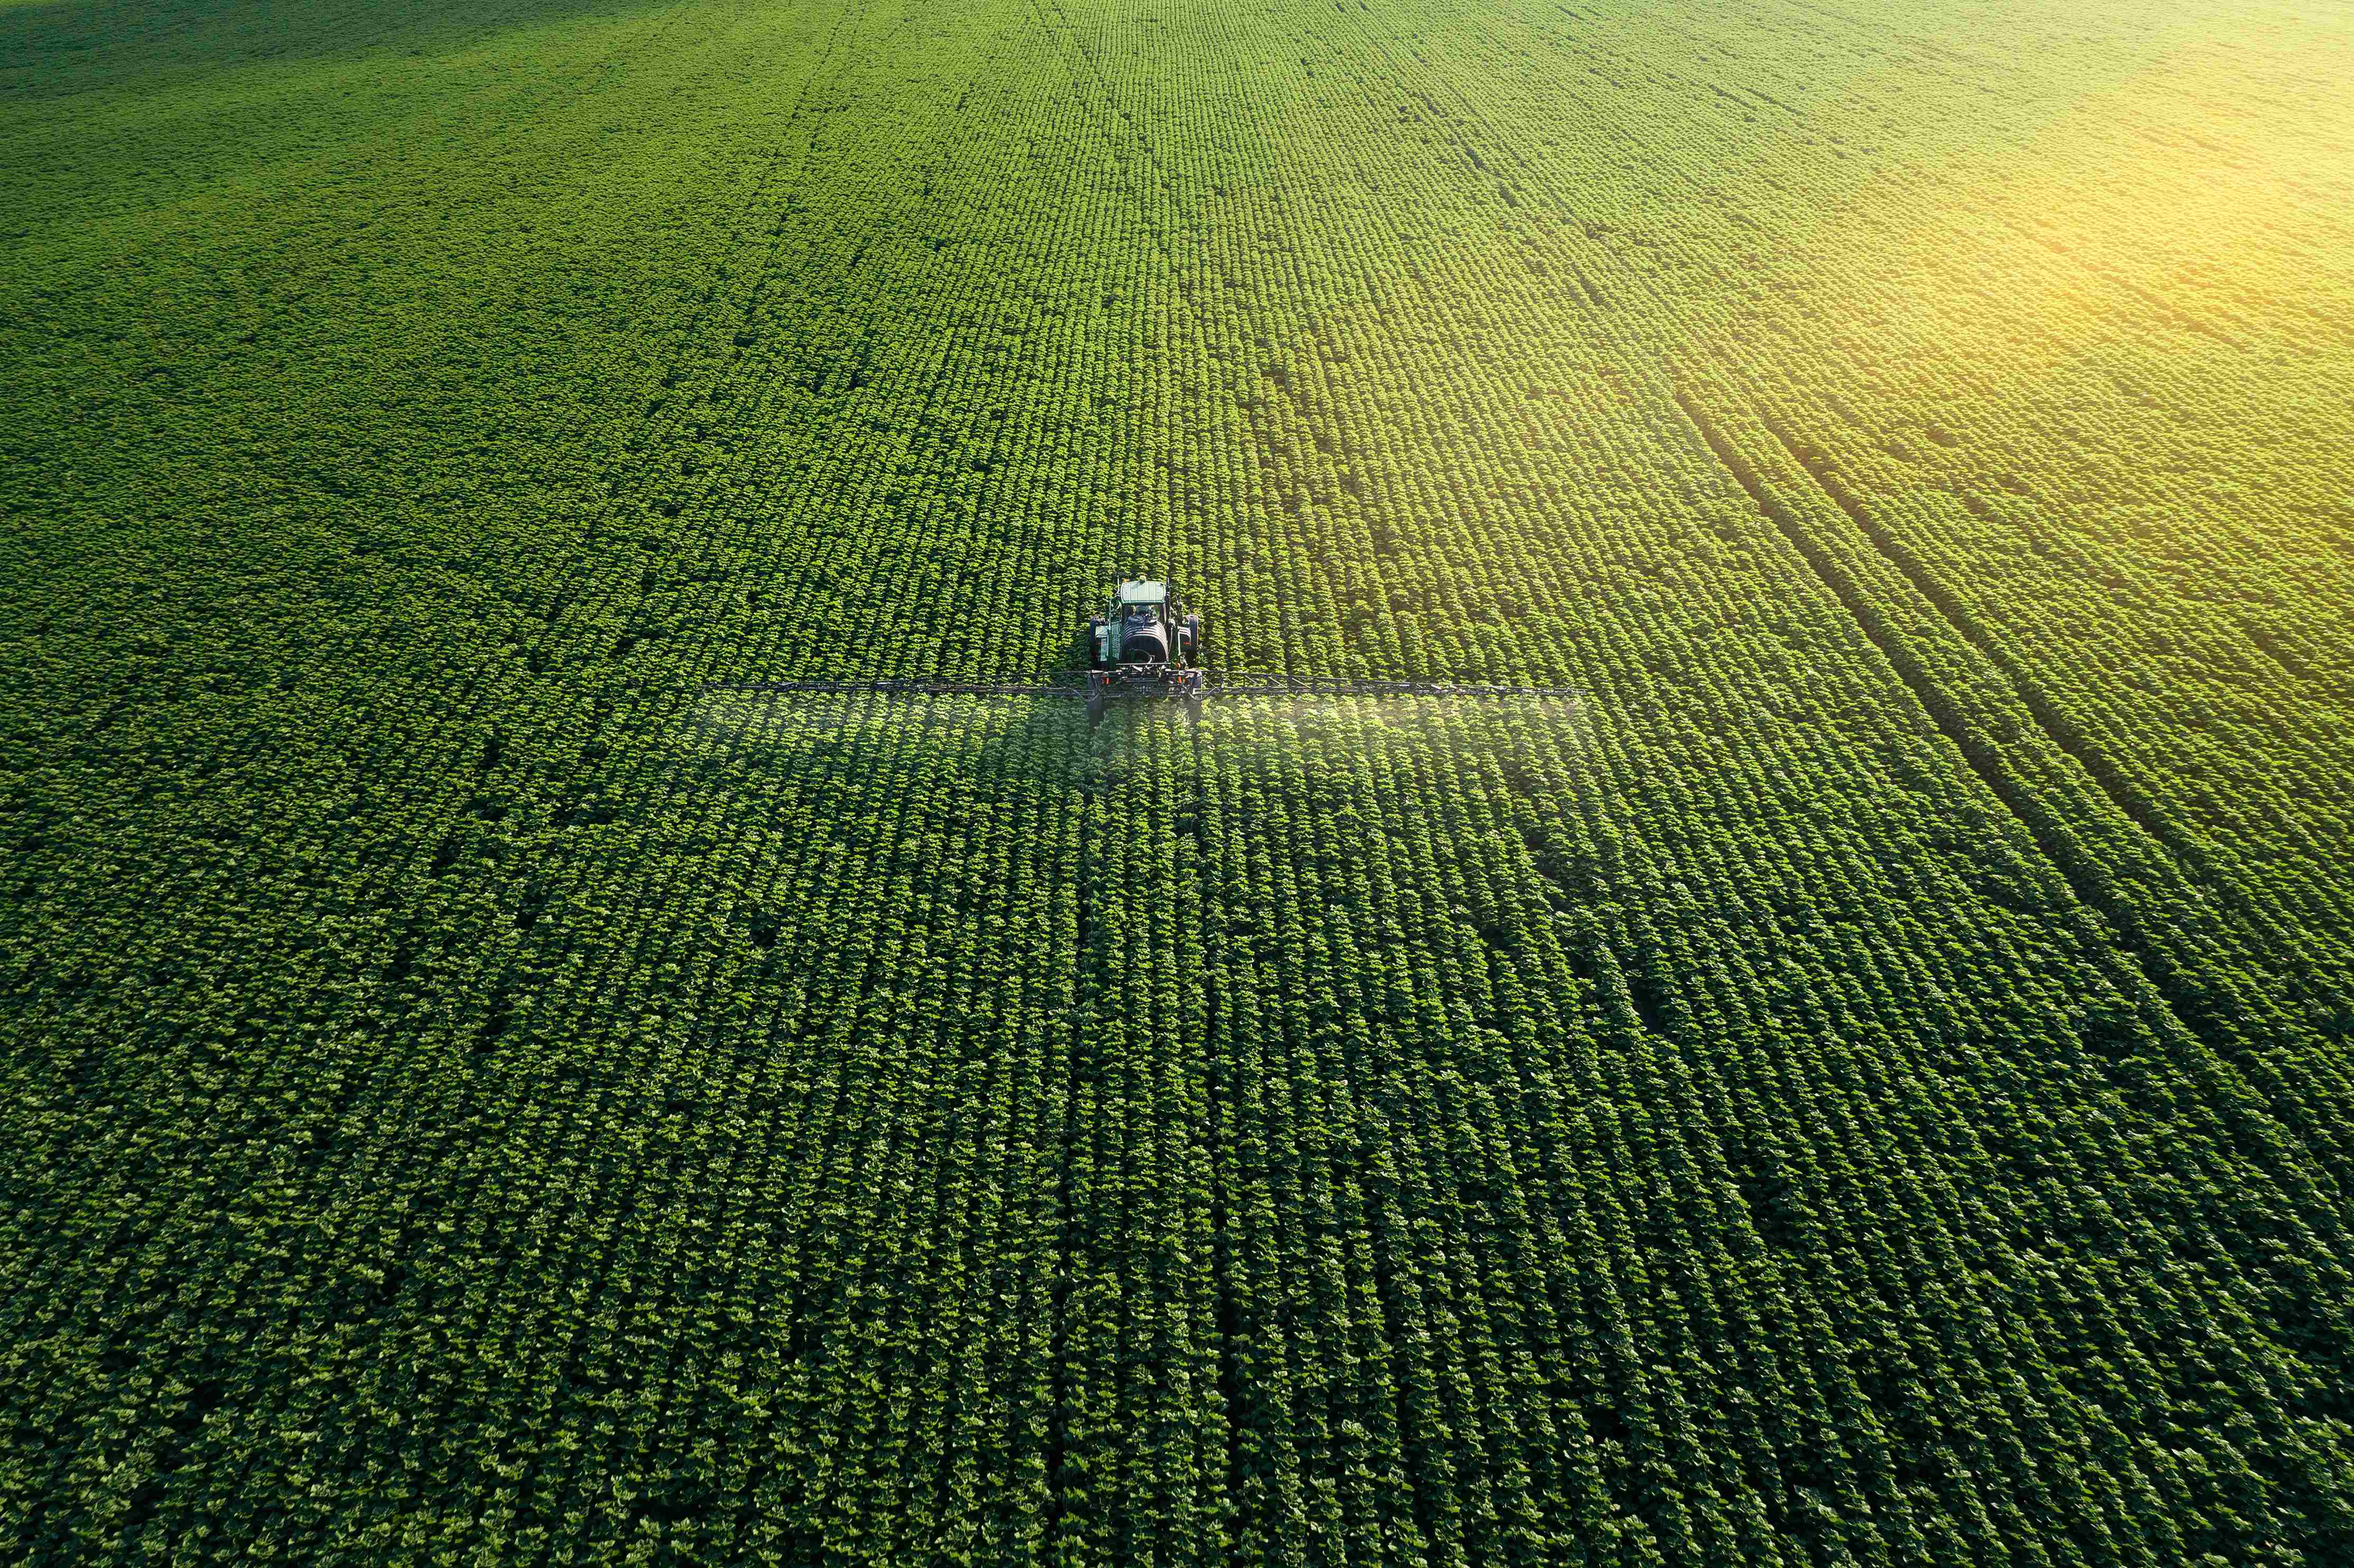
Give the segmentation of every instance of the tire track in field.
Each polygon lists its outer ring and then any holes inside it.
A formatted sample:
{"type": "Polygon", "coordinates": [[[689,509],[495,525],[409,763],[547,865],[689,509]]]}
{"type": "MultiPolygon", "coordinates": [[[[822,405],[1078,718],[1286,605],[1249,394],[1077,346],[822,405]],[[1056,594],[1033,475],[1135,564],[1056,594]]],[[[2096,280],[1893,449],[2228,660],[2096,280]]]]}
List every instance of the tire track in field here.
{"type": "MultiPolygon", "coordinates": [[[[2230,1021],[2191,1017],[2158,980],[2171,972],[2184,975],[2196,987],[2230,986],[2228,975],[2218,974],[2212,950],[2195,944],[2178,954],[2150,930],[2149,918],[2135,919],[2128,906],[2116,895],[2102,892],[2110,874],[2093,853],[2078,854],[2063,866],[2060,858],[2070,837],[2069,811],[2047,806],[2043,828],[2030,834],[2045,861],[2054,865],[2085,907],[2100,912],[2109,927],[2106,947],[2130,961],[2177,1024],[2217,1053],[2231,1072],[2247,1081],[2278,1115],[2296,1098],[2283,1094],[2266,1068],[2250,1059],[2246,1049],[2232,1049],[2230,1021]]],[[[1564,233],[1554,240],[1556,250],[1574,248],[1571,235],[1588,232],[1549,170],[1524,155],[1515,136],[1495,123],[1456,81],[1415,54],[1411,69],[1388,36],[1369,27],[1366,36],[1373,51],[1384,58],[1400,83],[1420,82],[1449,101],[1451,110],[1443,112],[1426,96],[1435,116],[1452,132],[1463,127],[1500,149],[1518,168],[1532,195],[1559,213],[1564,233]]],[[[2266,935],[2270,925],[2248,915],[2245,906],[2217,894],[2209,879],[2192,876],[2185,868],[2163,857],[2157,863],[2174,870],[2184,890],[2210,908],[2221,902],[2230,912],[2214,911],[2235,948],[2257,938],[2249,956],[2274,971],[2288,956],[2312,985],[2311,994],[2327,1003],[2332,994],[2294,954],[2295,946],[2266,935]]],[[[1984,742],[1965,745],[1950,726],[1963,722],[1955,705],[1959,694],[1946,694],[1917,662],[1901,668],[1892,644],[1867,626],[1867,635],[1882,656],[1984,779],[1991,761],[1984,742]]],[[[1606,238],[1596,236],[1600,249],[1612,264],[1612,287],[1626,289],[1649,305],[1648,314],[1656,320],[1665,305],[1640,266],[1631,264],[1606,238]]],[[[2338,1169],[2335,1140],[2325,1128],[2291,1110],[2306,1155],[2321,1170],[2338,1169]]],[[[1843,593],[1824,572],[1825,556],[1800,546],[1801,556],[1850,618],[1862,623],[1858,605],[1872,602],[1852,582],[1843,593]]],[[[2034,786],[2019,781],[1996,791],[1998,800],[2017,815],[2022,804],[2034,810],[2034,786]]],[[[2157,816],[2153,808],[2137,814],[2119,801],[2126,830],[2165,850],[2169,848],[2141,818],[2157,816]]],[[[2015,688],[2008,672],[1956,627],[1965,658],[1991,665],[2015,688]]],[[[1697,427],[1704,417],[1685,388],[1671,386],[1664,376],[1658,384],[1672,396],[1697,427]]],[[[2040,713],[2030,706],[2027,715],[2062,757],[2074,756],[2040,713]]],[[[1732,448],[1719,426],[1709,424],[1717,435],[1702,443],[1730,472],[1723,455],[1732,448]]],[[[1627,331],[1606,321],[1606,326],[1634,362],[1644,360],[1627,331]]],[[[1778,516],[1767,513],[1787,538],[1798,521],[1784,508],[1778,516]]],[[[2324,1061],[2306,1067],[2334,1082],[2343,1076],[2324,1061]]],[[[1734,477],[1755,502],[1758,495],[1735,471],[1734,477]]],[[[2349,1093],[2340,1083],[2331,1091],[2343,1102],[2349,1093]]],[[[1945,614],[1932,595],[1925,609],[1945,614]]]]}
{"type": "MultiPolygon", "coordinates": [[[[1205,1315],[1209,1332],[1217,1341],[1208,1357],[1223,1427],[1216,1446],[1225,1464],[1216,1482],[1230,1507],[1245,1493],[1240,1459],[1246,1436],[1235,1340],[1243,1310],[1235,1286],[1232,1241],[1225,1227],[1227,1201],[1219,1167],[1222,1133],[1235,1115],[1225,1074],[1214,1069],[1219,1008],[1214,988],[1208,992],[1208,1022],[1199,1047],[1204,1054],[1203,1144],[1213,1172],[1210,1184],[1214,1242],[1205,1315]]],[[[1129,112],[1097,51],[1086,41],[1064,0],[1033,0],[1034,12],[1053,52],[1062,57],[1081,103],[1096,101],[1095,122],[1108,146],[1131,145],[1139,152],[1142,171],[1114,181],[1145,220],[1150,259],[1168,263],[1167,247],[1152,215],[1156,200],[1175,184],[1150,130],[1129,112]]],[[[1066,1089],[1060,1207],[1060,1260],[1054,1302],[1052,1446],[1047,1456],[1048,1505],[1044,1536],[1051,1552],[1066,1510],[1065,1463],[1069,1396],[1068,1339],[1073,1218],[1068,1182],[1075,1133],[1076,1074],[1084,1039],[1073,1040],[1073,1086],[1066,1089]]],[[[1090,887],[1087,863],[1087,801],[1080,802],[1078,989],[1072,1012],[1082,1032],[1089,1031],[1096,1009],[1120,993],[1093,958],[1087,907],[1090,887]]],[[[1097,803],[1108,815],[1111,800],[1097,803]]],[[[1230,1528],[1220,1532],[1231,1546],[1230,1528]]]]}
{"type": "Polygon", "coordinates": [[[2124,927],[2121,916],[2078,858],[2063,853],[2037,823],[2041,815],[2025,803],[2022,791],[1989,759],[1967,720],[1886,624],[1881,608],[1835,564],[1766,485],[1755,470],[1687,389],[1676,387],[1673,399],[1723,470],[1748,497],[1758,513],[1774,524],[1986,786],[2022,825],[2084,906],[2100,911],[2114,926],[2124,927]]]}
{"type": "MultiPolygon", "coordinates": [[[[2323,1010],[2345,1006],[2343,989],[2317,971],[2309,943],[2269,913],[2246,885],[2221,869],[2187,832],[2170,823],[2164,810],[2136,790],[2114,759],[2105,758],[2038,688],[2015,656],[2007,657],[1959,604],[1950,588],[1942,587],[1826,468],[1787,432],[1782,422],[1760,409],[1756,415],[1797,464],[1933,609],[2009,684],[2022,707],[2059,752],[2073,759],[2122,815],[2156,846],[2171,855],[2182,881],[2201,891],[2269,969],[2276,962],[2302,999],[2323,1010]]],[[[2158,303],[2142,291],[2092,267],[2086,275],[2105,282],[2115,282],[2154,307],[2158,303]]],[[[1477,122],[1479,109],[1458,91],[1464,114],[1477,122]]],[[[1639,268],[1631,270],[1637,290],[1651,292],[1639,268]]],[[[2161,310],[2158,319],[2171,321],[2175,313],[2161,310]]],[[[1499,135],[1493,124],[1482,124],[1482,131],[1499,135]]],[[[1803,7],[1834,17],[1828,9],[1803,7]]]]}
{"type": "MultiPolygon", "coordinates": [[[[2346,1193],[2333,1140],[2295,1095],[2285,1095],[2272,1076],[2227,1030],[2188,1013],[2164,981],[2173,974],[2208,984],[2211,961],[2199,951],[2178,957],[2158,942],[2131,902],[2110,891],[2111,874],[2089,852],[2075,845],[2062,810],[2040,800],[2033,786],[2015,776],[1935,675],[1926,670],[1887,623],[1886,611],[1836,563],[1689,391],[1677,387],[1675,402],[1724,471],[1789,543],[1989,792],[2019,823],[2079,905],[2100,918],[2098,950],[2114,955],[2127,993],[2144,998],[2265,1107],[2256,1114],[2293,1141],[2299,1158],[2280,1173],[2327,1190],[2336,1200],[2324,1207],[2341,1213],[2346,1193]]],[[[2269,1141],[2219,1097],[2216,1109],[2255,1143],[2269,1141]]],[[[2328,1086],[2343,1096],[2343,1084],[2328,1086]]]]}
{"type": "Polygon", "coordinates": [[[2207,857],[2084,737],[1979,627],[1948,590],[1872,516],[1861,499],[1787,429],[1780,419],[1760,409],[1756,417],[1797,468],[1964,641],[1978,652],[2058,750],[2074,761],[2123,816],[2168,855],[2182,875],[2238,916],[2268,950],[2282,958],[2306,997],[2321,1002],[2333,999],[2327,982],[2317,973],[2296,934],[2283,929],[2232,879],[2218,874],[2207,857]]]}
{"type": "MultiPolygon", "coordinates": [[[[1184,171],[1165,162],[1156,132],[1129,104],[1139,85],[1107,69],[1102,45],[1088,40],[1065,0],[1034,0],[1046,31],[1068,59],[1081,100],[1097,99],[1108,142],[1135,147],[1146,174],[1128,182],[1140,211],[1148,215],[1151,260],[1166,269],[1173,260],[1166,209],[1184,171]]],[[[1274,455],[1270,442],[1285,412],[1304,421],[1310,392],[1329,394],[1327,371],[1320,362],[1310,361],[1301,385],[1294,385],[1288,371],[1273,376],[1263,367],[1253,376],[1252,394],[1242,399],[1257,489],[1252,495],[1269,514],[1299,510],[1288,471],[1274,455]]],[[[1409,677],[1439,678],[1444,673],[1412,665],[1403,658],[1384,622],[1363,630],[1385,641],[1373,667],[1308,669],[1301,664],[1302,640],[1288,633],[1275,637],[1273,667],[1291,676],[1394,673],[1409,677]]],[[[1329,580],[1312,576],[1293,580],[1273,598],[1320,623],[1338,647],[1352,651],[1364,646],[1363,635],[1351,636],[1329,580]]],[[[1362,529],[1352,583],[1385,605],[1394,590],[1381,572],[1382,551],[1373,544],[1369,524],[1362,529]]],[[[1244,196],[1253,211],[1273,221],[1290,208],[1295,194],[1271,185],[1263,190],[1253,185],[1244,196]]],[[[1212,542],[1172,540],[1145,553],[1148,560],[1166,560],[1173,572],[1214,546],[1212,542]]],[[[1288,255],[1283,264],[1291,282],[1305,297],[1310,281],[1298,255],[1288,255]]],[[[1479,681],[1500,681],[1506,677],[1485,665],[1469,673],[1479,681]]],[[[1247,609],[1228,620],[1237,636],[1247,624],[1247,609]]],[[[1267,358],[1264,344],[1257,354],[1239,354],[1237,362],[1267,358]]],[[[1294,331],[1304,338],[1311,329],[1299,321],[1294,331]]],[[[1189,288],[1185,297],[1189,307],[1201,303],[1189,288]]]]}

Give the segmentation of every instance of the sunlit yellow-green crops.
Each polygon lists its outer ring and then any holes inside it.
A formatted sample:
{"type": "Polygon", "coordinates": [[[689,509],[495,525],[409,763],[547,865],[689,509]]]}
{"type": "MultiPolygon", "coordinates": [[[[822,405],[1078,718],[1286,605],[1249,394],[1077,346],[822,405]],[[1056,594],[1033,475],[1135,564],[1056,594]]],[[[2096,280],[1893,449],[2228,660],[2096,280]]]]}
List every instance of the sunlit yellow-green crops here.
{"type": "Polygon", "coordinates": [[[2354,19],[2327,4],[1165,0],[0,0],[0,1560],[33,1562],[2243,1565],[2354,1562],[2354,19]],[[1221,669],[1573,686],[1575,699],[1213,701],[1204,715],[1040,699],[792,697],[721,688],[780,678],[988,677],[1071,666],[1083,620],[1123,572],[1175,581],[1221,669]]]}

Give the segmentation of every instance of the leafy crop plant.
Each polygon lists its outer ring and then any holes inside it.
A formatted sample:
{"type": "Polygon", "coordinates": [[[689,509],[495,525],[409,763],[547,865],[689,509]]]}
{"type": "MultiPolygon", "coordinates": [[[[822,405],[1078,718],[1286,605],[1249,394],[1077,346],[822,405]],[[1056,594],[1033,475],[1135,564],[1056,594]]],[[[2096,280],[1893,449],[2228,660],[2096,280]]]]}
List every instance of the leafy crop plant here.
{"type": "Polygon", "coordinates": [[[2234,0],[1359,2],[386,1],[22,0],[0,6],[0,1550],[7,1563],[2101,1565],[2322,1567],[2352,1558],[2354,547],[2354,40],[2330,8],[2234,0]],[[1182,585],[1215,665],[1285,688],[1203,708],[955,689],[1088,666],[1080,630],[1123,572],[1182,585]],[[1554,688],[1574,697],[1439,701],[1426,687],[1554,688]]]}

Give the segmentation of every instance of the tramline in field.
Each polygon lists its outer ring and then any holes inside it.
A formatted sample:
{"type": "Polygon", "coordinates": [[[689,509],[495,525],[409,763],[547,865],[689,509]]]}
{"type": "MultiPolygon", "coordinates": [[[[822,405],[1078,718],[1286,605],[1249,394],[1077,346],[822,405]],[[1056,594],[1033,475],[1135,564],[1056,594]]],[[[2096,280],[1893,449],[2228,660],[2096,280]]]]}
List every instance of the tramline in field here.
{"type": "Polygon", "coordinates": [[[1202,634],[1202,620],[1162,579],[1122,578],[1105,610],[1087,619],[1090,667],[970,681],[917,678],[724,683],[714,690],[813,694],[831,694],[1083,697],[1091,724],[1099,721],[1116,696],[1179,700],[1196,720],[1206,699],[1362,695],[1490,699],[1576,696],[1570,687],[1291,676],[1279,672],[1214,671],[1194,662],[1202,634]]]}

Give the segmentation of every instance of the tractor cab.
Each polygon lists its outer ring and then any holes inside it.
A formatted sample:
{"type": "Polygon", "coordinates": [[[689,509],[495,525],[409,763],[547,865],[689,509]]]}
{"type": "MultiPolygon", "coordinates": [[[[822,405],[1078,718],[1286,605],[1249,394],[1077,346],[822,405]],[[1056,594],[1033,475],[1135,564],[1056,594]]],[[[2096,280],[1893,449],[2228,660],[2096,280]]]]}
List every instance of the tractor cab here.
{"type": "Polygon", "coordinates": [[[1165,581],[1131,579],[1120,581],[1107,612],[1091,619],[1093,664],[1099,668],[1139,665],[1183,667],[1193,649],[1199,621],[1174,604],[1165,581]]]}

